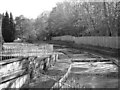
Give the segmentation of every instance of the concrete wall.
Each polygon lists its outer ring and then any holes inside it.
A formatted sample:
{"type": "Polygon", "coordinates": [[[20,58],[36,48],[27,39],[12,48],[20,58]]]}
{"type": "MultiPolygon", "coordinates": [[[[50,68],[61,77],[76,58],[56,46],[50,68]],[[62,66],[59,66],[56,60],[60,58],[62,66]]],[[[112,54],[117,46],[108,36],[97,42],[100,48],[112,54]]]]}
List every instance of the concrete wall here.
{"type": "Polygon", "coordinates": [[[69,41],[73,41],[77,44],[84,44],[96,46],[106,47],[113,48],[120,48],[119,44],[120,44],[119,40],[120,38],[120,37],[96,37],[98,36],[94,37],[96,36],[92,37],[94,36],[88,37],[78,37],[66,36],[63,36],[59,37],[54,37],[51,39],[56,40],[69,41]]]}
{"type": "MultiPolygon", "coordinates": [[[[16,50],[17,52],[20,48],[25,49],[25,48],[34,49],[30,52],[34,54],[33,56],[29,56],[23,57],[24,56],[23,54],[21,58],[21,56],[17,56],[16,58],[7,59],[3,60],[0,60],[0,90],[4,88],[19,88],[23,86],[25,83],[25,85],[27,84],[28,86],[30,79],[31,81],[31,76],[32,78],[37,77],[38,74],[40,74],[39,69],[43,69],[42,66],[43,68],[43,63],[46,62],[47,62],[46,68],[48,68],[52,66],[56,60],[57,59],[56,56],[58,54],[54,53],[53,52],[53,45],[49,45],[43,46],[44,45],[36,46],[32,44],[13,43],[5,43],[4,46],[6,51],[7,51],[6,49],[8,48],[13,49],[14,47],[14,50],[12,52],[16,50]],[[48,52],[44,52],[42,51],[42,52],[39,50],[43,50],[44,49],[50,50],[49,51],[49,52],[47,51],[48,52]],[[43,53],[43,54],[38,56],[38,55],[35,54],[37,53],[39,54],[43,53]],[[51,52],[52,53],[48,53],[50,52],[51,52]],[[37,49],[38,51],[36,51],[37,49]],[[36,73],[37,71],[37,75],[36,73]]],[[[0,57],[6,56],[11,57],[11,55],[9,54],[2,55],[4,54],[0,55],[0,57]]],[[[25,51],[22,53],[26,53],[25,51]]]]}
{"type": "Polygon", "coordinates": [[[20,88],[24,85],[27,85],[28,86],[31,79],[35,78],[36,76],[37,78],[39,74],[40,76],[40,70],[42,70],[43,69],[41,65],[43,65],[43,62],[47,62],[46,68],[48,68],[52,66],[56,60],[57,59],[56,56],[58,54],[52,54],[52,55],[44,57],[39,57],[35,58],[37,57],[21,58],[14,58],[1,61],[0,62],[0,90],[2,90],[4,88],[20,88]]]}
{"type": "Polygon", "coordinates": [[[28,68],[29,63],[28,60],[24,59],[13,58],[11,59],[0,61],[0,90],[4,88],[18,88],[23,87],[21,86],[29,82],[29,76],[28,72],[26,68],[28,68]]]}

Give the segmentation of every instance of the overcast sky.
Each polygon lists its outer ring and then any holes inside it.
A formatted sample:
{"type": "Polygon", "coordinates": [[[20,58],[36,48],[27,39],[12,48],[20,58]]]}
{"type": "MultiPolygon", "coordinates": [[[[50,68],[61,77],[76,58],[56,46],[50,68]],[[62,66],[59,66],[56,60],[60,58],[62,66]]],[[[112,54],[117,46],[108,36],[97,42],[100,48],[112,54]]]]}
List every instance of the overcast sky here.
{"type": "MultiPolygon", "coordinates": [[[[12,12],[14,17],[16,16],[23,15],[28,18],[34,18],[34,19],[44,11],[47,11],[52,10],[53,6],[54,8],[55,6],[58,1],[60,2],[61,1],[65,1],[63,0],[0,0],[0,13],[2,14],[4,12],[9,11],[7,12],[12,12]]],[[[102,0],[80,0],[83,1],[104,1],[102,0]]],[[[120,1],[118,0],[104,0],[107,1],[120,1]]]]}
{"type": "Polygon", "coordinates": [[[39,15],[44,11],[48,10],[52,10],[52,9],[56,4],[56,2],[60,1],[64,1],[62,0],[0,0],[0,13],[2,14],[4,12],[9,11],[7,12],[12,12],[12,13],[14,17],[16,16],[23,15],[28,18],[35,18],[39,15]]]}

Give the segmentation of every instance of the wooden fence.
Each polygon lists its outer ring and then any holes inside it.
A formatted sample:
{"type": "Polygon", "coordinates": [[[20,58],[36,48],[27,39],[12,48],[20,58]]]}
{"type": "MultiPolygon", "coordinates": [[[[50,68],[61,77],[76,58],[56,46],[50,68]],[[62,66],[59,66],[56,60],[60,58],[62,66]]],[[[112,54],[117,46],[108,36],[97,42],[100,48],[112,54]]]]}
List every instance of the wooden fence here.
{"type": "Polygon", "coordinates": [[[120,37],[106,37],[108,36],[104,37],[106,36],[102,37],[93,36],[89,37],[91,36],[87,37],[80,37],[66,36],[62,36],[60,37],[54,37],[51,39],[56,40],[69,41],[75,42],[77,44],[84,44],[96,46],[106,47],[110,48],[114,48],[119,49],[120,47],[120,46],[119,43],[120,45],[119,39],[120,41],[120,37]]]}

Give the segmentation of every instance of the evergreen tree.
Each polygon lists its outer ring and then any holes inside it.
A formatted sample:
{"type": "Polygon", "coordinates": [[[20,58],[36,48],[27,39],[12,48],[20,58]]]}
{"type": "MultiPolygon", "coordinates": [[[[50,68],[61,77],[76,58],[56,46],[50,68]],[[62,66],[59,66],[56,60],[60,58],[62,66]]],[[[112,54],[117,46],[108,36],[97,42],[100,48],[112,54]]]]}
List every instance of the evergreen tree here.
{"type": "Polygon", "coordinates": [[[14,40],[15,27],[15,23],[14,25],[12,14],[10,14],[10,19],[8,14],[6,11],[5,16],[3,16],[2,21],[2,35],[5,42],[13,42],[14,40]]]}
{"type": "Polygon", "coordinates": [[[10,27],[11,31],[10,29],[11,33],[11,40],[14,40],[15,38],[15,25],[13,19],[12,13],[10,13],[10,27]]]}
{"type": "Polygon", "coordinates": [[[2,35],[5,42],[7,42],[9,38],[9,16],[7,12],[6,12],[4,17],[3,15],[2,22],[2,35]]]}

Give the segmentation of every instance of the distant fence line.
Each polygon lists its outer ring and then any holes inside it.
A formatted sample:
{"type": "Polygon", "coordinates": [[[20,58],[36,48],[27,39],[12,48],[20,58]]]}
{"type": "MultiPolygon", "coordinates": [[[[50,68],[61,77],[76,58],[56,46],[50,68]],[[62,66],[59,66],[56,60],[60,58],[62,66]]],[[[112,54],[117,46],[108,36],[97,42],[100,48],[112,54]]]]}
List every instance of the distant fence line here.
{"type": "Polygon", "coordinates": [[[53,37],[52,40],[56,40],[67,41],[71,41],[76,43],[77,44],[83,44],[97,46],[105,47],[112,48],[116,48],[116,49],[120,48],[119,43],[120,45],[120,43],[119,41],[120,37],[112,37],[104,36],[102,37],[98,36],[94,36],[80,37],[76,37],[67,35],[67,36],[53,37]]]}

